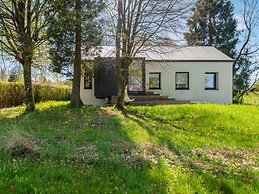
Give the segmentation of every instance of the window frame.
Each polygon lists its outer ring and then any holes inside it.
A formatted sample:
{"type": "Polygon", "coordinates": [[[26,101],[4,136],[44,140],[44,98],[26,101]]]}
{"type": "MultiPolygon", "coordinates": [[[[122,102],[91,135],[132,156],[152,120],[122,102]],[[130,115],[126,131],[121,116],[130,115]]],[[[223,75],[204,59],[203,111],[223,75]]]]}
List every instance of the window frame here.
{"type": "Polygon", "coordinates": [[[92,76],[88,75],[89,76],[84,76],[84,89],[93,89],[93,81],[92,76]],[[86,86],[87,81],[88,82],[90,82],[88,85],[90,86],[86,86]]]}
{"type": "Polygon", "coordinates": [[[190,90],[190,83],[189,79],[190,77],[189,72],[175,72],[175,90],[190,90]],[[181,88],[177,87],[177,74],[187,74],[188,87],[186,88],[181,88]]]}
{"type": "Polygon", "coordinates": [[[204,79],[205,83],[205,90],[218,90],[218,73],[216,72],[205,72],[205,81],[204,79]],[[206,75],[214,75],[213,82],[213,88],[209,87],[211,88],[206,87],[206,75]]]}
{"type": "Polygon", "coordinates": [[[149,89],[152,90],[161,90],[161,72],[149,72],[149,89]],[[158,79],[159,83],[159,86],[157,87],[150,87],[150,75],[154,74],[152,75],[157,74],[159,75],[159,81],[158,79]]]}

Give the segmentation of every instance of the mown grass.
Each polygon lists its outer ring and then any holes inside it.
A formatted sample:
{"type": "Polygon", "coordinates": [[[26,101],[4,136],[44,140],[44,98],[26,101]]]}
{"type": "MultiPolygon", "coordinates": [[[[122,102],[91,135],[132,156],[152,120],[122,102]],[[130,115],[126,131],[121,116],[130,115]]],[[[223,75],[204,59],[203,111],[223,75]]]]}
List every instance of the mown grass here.
{"type": "Polygon", "coordinates": [[[13,131],[18,132],[29,140],[35,152],[25,155],[16,155],[10,150],[0,149],[0,183],[1,193],[259,193],[259,106],[229,105],[183,105],[161,106],[137,106],[127,107],[127,112],[123,114],[110,107],[99,107],[89,106],[79,109],[70,109],[67,102],[47,102],[38,104],[36,113],[23,114],[24,108],[20,107],[0,110],[0,136],[5,137],[13,131]]]}

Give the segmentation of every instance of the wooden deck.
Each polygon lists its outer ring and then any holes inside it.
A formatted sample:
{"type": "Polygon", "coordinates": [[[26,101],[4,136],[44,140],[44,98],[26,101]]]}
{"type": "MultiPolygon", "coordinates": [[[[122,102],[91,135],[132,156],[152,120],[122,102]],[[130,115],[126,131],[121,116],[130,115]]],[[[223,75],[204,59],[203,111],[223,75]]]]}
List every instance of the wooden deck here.
{"type": "MultiPolygon", "coordinates": [[[[192,101],[178,100],[172,99],[167,96],[162,96],[155,94],[148,94],[144,95],[130,96],[129,95],[130,99],[134,99],[134,101],[127,103],[130,105],[158,105],[175,104],[190,104],[191,102],[192,101]]],[[[115,103],[117,99],[117,96],[112,96],[111,101],[112,104],[116,104],[115,103]]]]}

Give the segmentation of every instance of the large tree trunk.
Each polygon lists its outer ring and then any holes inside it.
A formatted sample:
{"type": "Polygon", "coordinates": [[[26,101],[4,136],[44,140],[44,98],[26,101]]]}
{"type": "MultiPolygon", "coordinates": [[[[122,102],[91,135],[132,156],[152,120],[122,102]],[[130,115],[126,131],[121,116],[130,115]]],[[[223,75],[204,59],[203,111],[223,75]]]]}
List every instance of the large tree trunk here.
{"type": "Polygon", "coordinates": [[[128,80],[128,76],[129,68],[132,62],[132,58],[128,57],[125,57],[116,62],[118,63],[117,66],[118,84],[118,97],[115,106],[118,110],[124,110],[124,104],[125,90],[128,80]]]}
{"type": "Polygon", "coordinates": [[[124,102],[125,90],[124,92],[126,84],[125,83],[125,78],[123,74],[122,63],[121,59],[116,59],[117,63],[116,65],[117,69],[117,82],[118,92],[118,96],[115,106],[116,109],[120,110],[124,110],[124,102]]]}
{"type": "Polygon", "coordinates": [[[115,106],[118,110],[124,110],[124,86],[125,88],[124,84],[123,79],[124,81],[123,72],[123,64],[121,56],[121,47],[122,29],[121,31],[122,25],[122,1],[120,0],[118,0],[118,17],[116,29],[116,64],[117,78],[118,96],[115,106]]]}
{"type": "Polygon", "coordinates": [[[83,104],[80,97],[80,91],[81,73],[81,47],[82,39],[81,34],[82,32],[80,12],[81,10],[81,0],[76,0],[76,4],[75,8],[77,12],[77,16],[76,23],[77,21],[76,28],[76,47],[75,54],[74,69],[73,84],[72,91],[71,106],[79,107],[83,105],[83,104]]]}
{"type": "Polygon", "coordinates": [[[35,109],[35,104],[33,94],[32,88],[31,71],[31,67],[32,61],[30,60],[30,56],[26,56],[24,53],[23,62],[23,71],[24,79],[25,97],[26,111],[34,111],[35,109]]]}

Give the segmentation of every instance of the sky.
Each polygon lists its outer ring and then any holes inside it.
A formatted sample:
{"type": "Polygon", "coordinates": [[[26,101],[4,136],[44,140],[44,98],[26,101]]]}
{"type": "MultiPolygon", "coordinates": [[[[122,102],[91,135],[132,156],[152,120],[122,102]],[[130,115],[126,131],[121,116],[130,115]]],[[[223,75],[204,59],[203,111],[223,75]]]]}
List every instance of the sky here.
{"type": "MultiPolygon", "coordinates": [[[[238,30],[240,30],[244,29],[244,25],[242,21],[243,16],[243,12],[244,0],[231,0],[232,4],[233,3],[235,10],[234,9],[236,19],[240,20],[239,21],[238,26],[238,30]]],[[[258,25],[253,29],[253,33],[251,37],[251,42],[252,48],[258,48],[259,44],[259,22],[258,25]]],[[[259,61],[259,52],[258,52],[254,54],[254,59],[255,61],[259,61]]],[[[259,10],[259,1],[257,6],[258,8],[258,12],[259,10]]],[[[239,45],[240,47],[242,44],[242,42],[240,42],[239,45]]],[[[259,14],[257,12],[257,14],[259,18],[259,14]]]]}
{"type": "MultiPolygon", "coordinates": [[[[234,12],[237,19],[240,20],[242,20],[243,12],[242,14],[243,10],[243,4],[244,0],[231,0],[231,1],[233,4],[235,9],[234,12]]],[[[254,33],[259,35],[259,26],[257,26],[257,27],[254,32],[254,33]]],[[[239,26],[238,28],[241,29],[243,28],[243,25],[241,21],[240,21],[239,26]]],[[[258,10],[259,8],[259,2],[258,4],[258,10]]]]}
{"type": "MultiPolygon", "coordinates": [[[[244,28],[244,24],[242,22],[242,15],[243,1],[245,0],[231,0],[232,4],[233,3],[235,10],[234,9],[235,15],[235,17],[239,20],[241,21],[238,24],[238,29],[241,30],[244,28]]],[[[258,28],[254,29],[253,44],[255,44],[259,45],[259,26],[256,27],[258,28]]],[[[0,61],[0,66],[1,69],[1,65],[4,65],[2,64],[1,63],[3,61],[0,61]]],[[[259,8],[259,5],[258,6],[259,8]]]]}
{"type": "MultiPolygon", "coordinates": [[[[239,20],[242,20],[242,14],[243,0],[231,0],[232,4],[233,2],[234,8],[236,10],[234,10],[236,18],[239,20]]],[[[240,22],[239,25],[239,29],[242,29],[243,24],[240,22]]]]}

